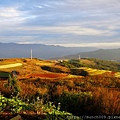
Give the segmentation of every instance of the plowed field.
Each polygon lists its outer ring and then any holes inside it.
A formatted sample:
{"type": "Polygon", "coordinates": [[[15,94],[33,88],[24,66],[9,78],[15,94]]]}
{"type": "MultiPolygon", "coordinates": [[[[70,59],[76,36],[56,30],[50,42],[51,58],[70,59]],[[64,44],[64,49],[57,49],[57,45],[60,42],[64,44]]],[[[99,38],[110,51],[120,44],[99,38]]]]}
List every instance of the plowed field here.
{"type": "Polygon", "coordinates": [[[47,78],[51,78],[64,77],[69,76],[67,74],[63,74],[57,73],[53,74],[55,73],[48,73],[44,74],[32,74],[29,76],[34,77],[38,77],[47,78]]]}

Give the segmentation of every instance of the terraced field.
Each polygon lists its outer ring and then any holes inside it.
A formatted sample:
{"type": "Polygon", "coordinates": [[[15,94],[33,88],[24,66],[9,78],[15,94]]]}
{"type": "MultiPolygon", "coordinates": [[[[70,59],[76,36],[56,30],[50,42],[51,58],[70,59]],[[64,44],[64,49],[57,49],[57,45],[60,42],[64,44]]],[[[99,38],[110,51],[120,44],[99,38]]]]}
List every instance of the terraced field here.
{"type": "Polygon", "coordinates": [[[59,78],[64,77],[69,76],[66,74],[54,73],[45,73],[47,74],[43,73],[45,74],[32,74],[28,76],[30,77],[34,77],[47,78],[58,78],[61,77],[59,78]]]}
{"type": "Polygon", "coordinates": [[[82,69],[88,72],[90,76],[91,74],[91,76],[94,75],[98,75],[103,74],[107,72],[111,72],[112,71],[105,70],[101,70],[89,68],[85,67],[81,67],[80,69],[82,69]]]}
{"type": "Polygon", "coordinates": [[[0,65],[0,69],[9,68],[15,67],[22,66],[22,63],[16,63],[12,64],[2,65],[0,65]]]}
{"type": "Polygon", "coordinates": [[[115,77],[120,78],[120,72],[116,72],[115,75],[115,77]]]}
{"type": "Polygon", "coordinates": [[[86,71],[87,71],[90,76],[98,75],[106,73],[110,73],[115,76],[115,77],[120,78],[120,72],[114,72],[107,70],[101,70],[89,68],[85,67],[82,67],[78,69],[82,69],[86,71]]]}

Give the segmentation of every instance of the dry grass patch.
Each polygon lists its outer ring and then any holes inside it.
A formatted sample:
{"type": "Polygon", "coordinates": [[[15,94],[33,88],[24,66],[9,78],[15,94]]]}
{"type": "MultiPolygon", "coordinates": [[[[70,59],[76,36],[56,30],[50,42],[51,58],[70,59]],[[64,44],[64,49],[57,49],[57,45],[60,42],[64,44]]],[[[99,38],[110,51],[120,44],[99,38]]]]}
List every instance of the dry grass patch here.
{"type": "Polygon", "coordinates": [[[101,114],[106,114],[117,115],[115,114],[119,115],[120,113],[120,91],[117,91],[112,89],[108,89],[100,87],[96,89],[93,93],[95,103],[93,104],[97,107],[99,108],[95,108],[99,111],[100,111],[99,114],[101,111],[101,114]]]}

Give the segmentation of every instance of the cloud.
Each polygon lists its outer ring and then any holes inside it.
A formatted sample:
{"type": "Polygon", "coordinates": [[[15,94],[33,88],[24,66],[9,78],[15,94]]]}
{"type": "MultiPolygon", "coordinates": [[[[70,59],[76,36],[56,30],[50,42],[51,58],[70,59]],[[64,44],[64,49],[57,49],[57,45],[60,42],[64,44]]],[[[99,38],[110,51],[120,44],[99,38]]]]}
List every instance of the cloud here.
{"type": "MultiPolygon", "coordinates": [[[[74,44],[76,43],[72,44],[74,43],[70,44],[69,43],[63,44],[53,44],[55,45],[59,45],[67,47],[74,47],[72,46],[77,47],[92,47],[105,48],[103,49],[108,48],[106,49],[111,48],[120,48],[120,42],[108,42],[110,43],[104,42],[100,42],[102,43],[86,43],[76,44],[78,43],[74,44]]],[[[49,45],[51,45],[50,43],[49,45]]]]}
{"type": "Polygon", "coordinates": [[[112,31],[108,29],[104,29],[102,30],[100,29],[90,28],[79,26],[52,26],[48,27],[38,26],[39,27],[33,26],[30,27],[28,26],[24,27],[19,27],[18,30],[26,31],[27,32],[36,34],[34,33],[42,33],[40,32],[44,33],[48,33],[61,34],[66,34],[81,35],[89,35],[93,36],[91,35],[100,36],[112,36],[118,34],[114,31],[112,31]]]}
{"type": "Polygon", "coordinates": [[[0,9],[0,17],[11,18],[11,17],[15,17],[19,16],[20,13],[16,10],[14,8],[10,7],[11,8],[4,8],[0,9]]]}
{"type": "Polygon", "coordinates": [[[38,5],[40,6],[35,6],[41,9],[42,8],[44,7],[42,6],[38,5]]]}
{"type": "Polygon", "coordinates": [[[9,41],[13,42],[12,41],[16,43],[22,42],[26,42],[26,44],[28,40],[29,43],[34,42],[32,41],[38,37],[36,36],[0,36],[0,41],[5,41],[3,42],[8,43],[9,41]]]}
{"type": "Polygon", "coordinates": [[[78,8],[82,10],[82,9],[85,10],[85,9],[90,10],[96,10],[94,9],[99,10],[103,12],[102,10],[105,10],[103,9],[108,10],[114,10],[119,9],[120,1],[118,0],[65,0],[67,3],[67,5],[71,6],[72,9],[72,6],[77,8],[78,10],[78,8]]]}
{"type": "Polygon", "coordinates": [[[117,42],[119,46],[120,23],[120,14],[119,10],[120,6],[120,1],[118,0],[61,0],[43,0],[45,1],[39,0],[22,0],[18,1],[14,0],[10,2],[6,0],[0,4],[0,35],[2,35],[0,38],[0,42],[4,41],[7,42],[27,43],[31,43],[34,41],[35,43],[52,44],[58,44],[66,46],[73,45],[73,46],[80,45],[91,45],[95,46],[97,42],[101,44],[98,44],[102,46],[105,44],[107,46],[111,46],[113,42],[116,47],[117,42]],[[109,45],[106,44],[108,41],[109,45]]]}
{"type": "Polygon", "coordinates": [[[15,26],[17,24],[23,23],[25,19],[24,17],[26,13],[24,12],[22,12],[13,7],[3,7],[5,8],[0,8],[0,26],[5,26],[3,27],[9,26],[7,27],[11,26],[15,26]]]}

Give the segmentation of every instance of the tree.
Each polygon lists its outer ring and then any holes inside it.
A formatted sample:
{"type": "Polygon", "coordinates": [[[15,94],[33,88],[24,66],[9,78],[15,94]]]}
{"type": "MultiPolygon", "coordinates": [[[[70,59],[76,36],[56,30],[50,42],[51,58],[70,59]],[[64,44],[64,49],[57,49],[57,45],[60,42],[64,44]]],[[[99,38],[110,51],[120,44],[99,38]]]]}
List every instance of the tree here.
{"type": "Polygon", "coordinates": [[[20,88],[19,84],[18,86],[18,81],[16,77],[16,76],[9,74],[8,80],[8,84],[7,82],[6,87],[9,87],[11,90],[13,94],[13,96],[17,97],[18,96],[20,91],[21,91],[20,88]]]}

